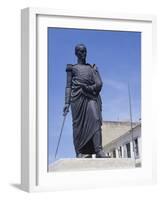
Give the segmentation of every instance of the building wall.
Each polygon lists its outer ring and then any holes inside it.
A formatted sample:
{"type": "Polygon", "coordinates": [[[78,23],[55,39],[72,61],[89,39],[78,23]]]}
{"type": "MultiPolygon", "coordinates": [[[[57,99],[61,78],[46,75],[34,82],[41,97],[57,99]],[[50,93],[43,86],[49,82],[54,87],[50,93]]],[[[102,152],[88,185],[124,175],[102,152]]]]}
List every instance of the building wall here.
{"type": "MultiPolygon", "coordinates": [[[[131,129],[131,124],[130,122],[118,121],[104,121],[102,125],[102,138],[103,146],[104,146],[109,143],[123,135],[131,129]]],[[[132,123],[133,127],[134,127],[139,123],[132,123]]]]}
{"type": "MultiPolygon", "coordinates": [[[[111,138],[116,138],[108,142],[107,138],[104,140],[103,145],[104,151],[108,153],[111,157],[124,158],[133,158],[140,159],[141,157],[141,124],[139,123],[131,130],[125,131],[123,134],[122,131],[120,135],[119,133],[116,134],[121,136],[117,137],[112,136],[111,138]]],[[[106,135],[114,134],[114,131],[108,132],[103,132],[107,129],[103,129],[102,135],[104,136],[103,139],[105,138],[106,135]]],[[[117,130],[115,127],[115,131],[119,131],[118,127],[117,130]]],[[[111,137],[109,136],[107,137],[109,138],[111,137]]],[[[109,131],[111,130],[109,129],[108,129],[109,131]]],[[[124,127],[123,129],[125,129],[124,127]]]]}

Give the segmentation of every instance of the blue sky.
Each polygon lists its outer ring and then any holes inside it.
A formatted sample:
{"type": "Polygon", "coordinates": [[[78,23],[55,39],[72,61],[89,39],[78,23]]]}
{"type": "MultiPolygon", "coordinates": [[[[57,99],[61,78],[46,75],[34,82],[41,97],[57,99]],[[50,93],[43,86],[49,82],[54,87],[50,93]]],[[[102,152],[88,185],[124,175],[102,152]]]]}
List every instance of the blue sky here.
{"type": "MultiPolygon", "coordinates": [[[[48,163],[54,162],[54,156],[63,119],[64,98],[66,82],[66,74],[65,70],[67,64],[75,64],[77,60],[74,53],[75,44],[81,43],[85,44],[87,48],[87,62],[91,64],[96,64],[99,69],[103,82],[103,87],[101,93],[103,104],[103,120],[107,121],[108,120],[113,121],[122,120],[126,121],[130,119],[129,114],[128,89],[128,82],[130,86],[133,121],[138,121],[141,116],[140,109],[141,111],[141,32],[109,31],[88,30],[55,28],[54,28],[48,28],[48,153],[48,163]]],[[[69,112],[65,124],[57,157],[56,159],[68,157],[75,157],[75,154],[73,145],[71,112],[69,112]]]]}

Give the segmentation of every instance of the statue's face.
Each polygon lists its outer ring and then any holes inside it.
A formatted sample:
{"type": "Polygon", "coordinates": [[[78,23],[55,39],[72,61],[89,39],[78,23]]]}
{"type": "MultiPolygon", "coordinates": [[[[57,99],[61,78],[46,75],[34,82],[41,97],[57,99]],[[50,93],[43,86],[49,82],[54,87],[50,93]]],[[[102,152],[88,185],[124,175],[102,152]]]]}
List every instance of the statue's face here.
{"type": "Polygon", "coordinates": [[[80,46],[77,50],[76,52],[76,56],[80,59],[85,59],[87,54],[87,51],[85,47],[84,46],[80,46]]]}

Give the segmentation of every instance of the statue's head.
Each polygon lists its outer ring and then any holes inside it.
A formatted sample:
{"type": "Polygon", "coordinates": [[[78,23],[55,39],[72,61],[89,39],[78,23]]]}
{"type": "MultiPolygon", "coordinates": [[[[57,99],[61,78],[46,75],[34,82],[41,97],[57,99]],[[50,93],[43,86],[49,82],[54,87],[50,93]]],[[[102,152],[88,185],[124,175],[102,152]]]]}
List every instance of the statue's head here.
{"type": "Polygon", "coordinates": [[[86,59],[87,51],[86,46],[83,44],[77,44],[75,48],[75,54],[78,58],[79,59],[86,59]]]}

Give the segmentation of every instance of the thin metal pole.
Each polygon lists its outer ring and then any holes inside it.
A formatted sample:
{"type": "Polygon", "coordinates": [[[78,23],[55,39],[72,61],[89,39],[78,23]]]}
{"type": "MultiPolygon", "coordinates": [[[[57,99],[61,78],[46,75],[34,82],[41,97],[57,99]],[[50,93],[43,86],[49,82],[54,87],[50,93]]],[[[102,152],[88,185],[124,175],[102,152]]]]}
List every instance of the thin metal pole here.
{"type": "Polygon", "coordinates": [[[56,158],[59,146],[62,134],[65,121],[66,117],[66,115],[64,115],[63,121],[60,133],[58,142],[55,154],[55,158],[56,158]]]}
{"type": "Polygon", "coordinates": [[[133,125],[132,112],[131,104],[131,100],[130,87],[128,82],[128,89],[129,103],[129,108],[130,118],[130,122],[132,137],[132,142],[133,146],[134,158],[136,161],[135,149],[134,142],[133,129],[133,125]]]}

